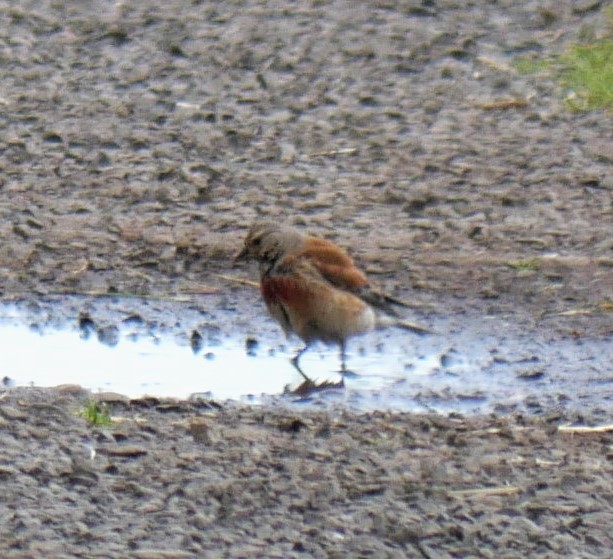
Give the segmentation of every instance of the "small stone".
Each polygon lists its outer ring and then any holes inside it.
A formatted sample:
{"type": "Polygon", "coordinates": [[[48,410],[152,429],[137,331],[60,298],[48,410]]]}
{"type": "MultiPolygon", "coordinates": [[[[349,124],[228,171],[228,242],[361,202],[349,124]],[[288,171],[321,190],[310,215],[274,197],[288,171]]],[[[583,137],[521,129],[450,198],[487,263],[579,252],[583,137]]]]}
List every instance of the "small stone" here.
{"type": "Polygon", "coordinates": [[[189,427],[189,431],[192,436],[194,441],[200,443],[208,444],[211,442],[210,439],[209,427],[207,422],[199,418],[195,418],[190,422],[189,427]]]}
{"type": "Polygon", "coordinates": [[[24,421],[28,419],[28,414],[11,406],[0,406],[0,415],[8,420],[16,421],[14,420],[24,421]]]}
{"type": "Polygon", "coordinates": [[[97,402],[112,405],[118,405],[116,404],[127,406],[130,404],[130,398],[124,395],[118,393],[112,392],[101,392],[93,395],[93,397],[97,402]]]}
{"type": "Polygon", "coordinates": [[[527,380],[536,380],[542,378],[545,374],[542,369],[529,369],[523,370],[518,372],[516,376],[520,379],[527,380]]]}
{"type": "Polygon", "coordinates": [[[117,445],[119,446],[102,447],[98,449],[100,454],[105,454],[109,456],[129,458],[135,458],[146,455],[148,454],[148,450],[142,447],[134,445],[117,445]]]}
{"type": "Polygon", "coordinates": [[[14,475],[19,473],[19,471],[11,466],[5,465],[0,465],[0,480],[5,480],[10,477],[14,475]]]}
{"type": "Polygon", "coordinates": [[[87,394],[88,390],[77,384],[60,384],[55,387],[55,390],[59,393],[64,395],[79,396],[87,394]]]}
{"type": "Polygon", "coordinates": [[[115,347],[119,342],[120,335],[119,330],[116,326],[107,326],[100,328],[97,332],[98,341],[101,343],[110,347],[115,347]]]}

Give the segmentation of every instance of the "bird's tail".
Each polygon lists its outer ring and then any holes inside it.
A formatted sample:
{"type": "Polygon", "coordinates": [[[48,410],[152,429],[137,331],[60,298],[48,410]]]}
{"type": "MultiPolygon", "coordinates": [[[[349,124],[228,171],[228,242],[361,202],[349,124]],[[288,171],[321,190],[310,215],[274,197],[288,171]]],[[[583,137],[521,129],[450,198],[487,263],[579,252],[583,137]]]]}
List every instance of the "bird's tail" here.
{"type": "Polygon", "coordinates": [[[434,334],[435,332],[429,328],[421,325],[400,319],[396,317],[385,315],[379,315],[377,318],[376,327],[377,329],[391,327],[401,328],[421,335],[430,334],[434,334]]]}
{"type": "Polygon", "coordinates": [[[386,314],[378,314],[375,328],[379,329],[389,327],[394,327],[406,330],[422,335],[435,333],[434,331],[424,326],[401,319],[396,312],[392,305],[406,307],[410,307],[411,305],[388,294],[373,289],[369,287],[360,291],[360,296],[363,300],[386,314]]]}
{"type": "Polygon", "coordinates": [[[394,296],[369,286],[366,286],[352,292],[373,307],[385,313],[394,317],[399,317],[395,307],[414,308],[425,310],[429,306],[419,303],[410,303],[394,296]]]}

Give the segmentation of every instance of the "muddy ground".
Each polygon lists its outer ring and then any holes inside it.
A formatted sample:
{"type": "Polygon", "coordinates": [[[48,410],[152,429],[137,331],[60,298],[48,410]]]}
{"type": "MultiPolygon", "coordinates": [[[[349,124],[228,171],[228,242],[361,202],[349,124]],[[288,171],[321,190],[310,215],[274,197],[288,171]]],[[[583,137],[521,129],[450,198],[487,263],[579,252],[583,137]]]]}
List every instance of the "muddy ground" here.
{"type": "Polygon", "coordinates": [[[114,427],[92,429],[77,415],[87,398],[66,387],[61,390],[15,389],[3,397],[0,407],[2,501],[0,531],[3,558],[125,557],[150,558],[217,557],[397,557],[436,558],[459,557],[610,557],[613,541],[610,528],[613,517],[611,433],[559,431],[560,416],[541,418],[470,418],[377,413],[367,414],[325,413],[283,408],[251,408],[194,401],[190,403],[113,399],[114,427]]]}
{"type": "MultiPolygon", "coordinates": [[[[255,292],[222,276],[253,277],[253,268],[235,267],[231,261],[251,220],[261,216],[292,224],[344,244],[380,285],[415,304],[415,317],[427,323],[433,317],[511,317],[520,328],[562,339],[611,339],[613,332],[613,181],[611,171],[613,124],[605,112],[573,113],[564,104],[565,91],[546,70],[535,76],[514,71],[515,56],[558,54],[579,38],[600,36],[606,30],[605,2],[248,2],[91,2],[5,2],[0,8],[3,77],[0,87],[0,287],[2,299],[43,307],[60,319],[78,320],[78,307],[63,305],[61,294],[177,296],[176,315],[185,305],[229,317],[219,328],[247,327],[262,305],[250,306],[255,292]]],[[[109,428],[90,428],[76,413],[88,396],[67,387],[60,391],[14,388],[0,394],[0,549],[6,558],[27,557],[611,557],[613,501],[611,432],[569,433],[558,425],[594,423],[593,418],[545,410],[539,417],[501,416],[467,418],[309,411],[292,407],[256,408],[198,402],[115,401],[110,408],[122,421],[109,428]]]]}

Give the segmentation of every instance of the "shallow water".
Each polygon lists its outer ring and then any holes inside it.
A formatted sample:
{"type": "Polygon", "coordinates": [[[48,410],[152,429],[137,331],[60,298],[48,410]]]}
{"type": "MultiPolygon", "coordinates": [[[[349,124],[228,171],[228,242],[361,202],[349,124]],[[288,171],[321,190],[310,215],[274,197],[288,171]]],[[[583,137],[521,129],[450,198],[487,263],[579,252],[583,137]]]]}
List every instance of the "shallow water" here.
{"type": "MultiPolygon", "coordinates": [[[[421,337],[392,329],[364,336],[351,342],[347,365],[355,373],[345,376],[345,389],[326,390],[307,399],[313,405],[341,405],[358,410],[394,410],[475,413],[524,409],[537,413],[561,407],[601,409],[606,415],[613,413],[613,373],[609,365],[613,358],[610,339],[547,339],[545,329],[524,332],[507,319],[470,320],[465,317],[461,321],[441,320],[433,325],[439,334],[421,337]]],[[[2,345],[0,376],[8,386],[21,385],[51,386],[76,383],[94,391],[111,391],[134,397],[149,395],[183,398],[199,393],[220,400],[267,401],[298,385],[302,379],[288,361],[299,345],[285,342],[274,328],[265,328],[257,340],[245,333],[223,335],[223,330],[193,337],[199,326],[166,329],[137,320],[126,320],[115,326],[100,328],[89,322],[43,325],[17,305],[6,305],[0,308],[0,338],[2,345]]],[[[300,359],[303,370],[315,380],[340,381],[338,351],[321,345],[311,349],[300,359]]]]}

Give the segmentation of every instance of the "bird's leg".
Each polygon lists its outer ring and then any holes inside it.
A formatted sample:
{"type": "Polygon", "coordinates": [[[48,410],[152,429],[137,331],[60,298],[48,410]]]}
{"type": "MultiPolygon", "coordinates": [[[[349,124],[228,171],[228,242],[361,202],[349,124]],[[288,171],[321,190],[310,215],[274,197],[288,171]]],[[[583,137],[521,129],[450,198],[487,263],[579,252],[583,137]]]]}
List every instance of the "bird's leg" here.
{"type": "Polygon", "coordinates": [[[345,374],[347,372],[346,363],[346,346],[345,341],[341,341],[340,344],[340,350],[341,370],[341,374],[345,374]]]}
{"type": "Polygon", "coordinates": [[[299,365],[299,360],[302,354],[305,353],[310,346],[307,343],[302,349],[297,352],[295,356],[291,359],[291,363],[300,374],[304,378],[307,383],[314,384],[314,383],[302,370],[299,365]]]}
{"type": "Polygon", "coordinates": [[[346,348],[346,344],[343,340],[340,344],[340,352],[341,368],[340,373],[343,377],[347,377],[358,376],[354,372],[348,369],[346,363],[347,359],[346,348]]]}

